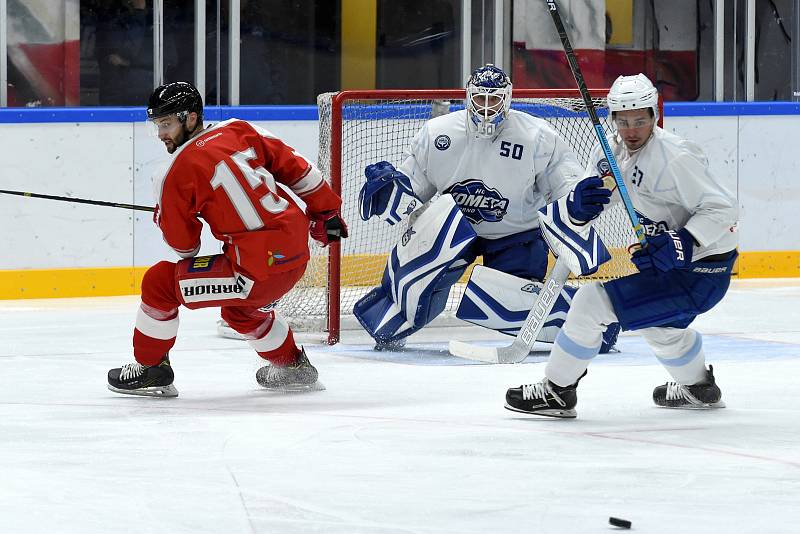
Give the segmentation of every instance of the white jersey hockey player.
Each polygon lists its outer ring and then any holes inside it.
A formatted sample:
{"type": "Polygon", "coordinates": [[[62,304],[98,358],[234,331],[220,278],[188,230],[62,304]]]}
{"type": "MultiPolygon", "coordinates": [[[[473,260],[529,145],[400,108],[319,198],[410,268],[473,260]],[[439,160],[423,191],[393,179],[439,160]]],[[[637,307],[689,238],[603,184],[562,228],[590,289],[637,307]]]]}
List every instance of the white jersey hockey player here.
{"type": "MultiPolygon", "coordinates": [[[[581,181],[582,167],[569,147],[545,120],[511,109],[512,82],[501,69],[488,64],[475,70],[468,81],[465,109],[431,119],[418,132],[397,168],[386,160],[366,167],[367,180],[360,194],[360,214],[364,221],[375,215],[393,225],[418,206],[441,194],[406,232],[398,245],[393,249],[380,287],[374,289],[354,306],[354,314],[381,347],[402,345],[404,338],[433,320],[444,308],[450,288],[477,257],[482,255],[484,267],[475,269],[457,311],[457,317],[513,335],[518,331],[535,299],[532,281],[541,281],[546,274],[548,250],[539,230],[538,208],[574,192],[569,211],[577,220],[588,221],[599,213],[611,194],[597,178],[581,181]]],[[[574,289],[569,288],[558,301],[540,339],[552,341],[565,316],[574,289]]],[[[618,329],[611,327],[606,346],[612,346],[618,329]]]]}
{"type": "MultiPolygon", "coordinates": [[[[675,380],[654,389],[653,398],[657,405],[667,407],[713,408],[723,406],[712,368],[706,368],[701,334],[688,327],[696,316],[709,310],[721,300],[729,286],[732,267],[737,255],[737,204],[734,195],[710,172],[706,156],[698,145],[657,127],[658,93],[646,75],[620,76],[609,91],[608,103],[618,135],[610,143],[634,207],[646,231],[647,245],[633,253],[632,260],[640,272],[615,280],[581,286],[574,298],[567,319],[556,339],[545,372],[546,378],[539,383],[508,389],[505,407],[514,411],[559,417],[575,417],[577,383],[600,348],[602,332],[608,324],[618,322],[624,330],[640,330],[657,357],[675,380]]],[[[598,145],[585,174],[602,174],[608,173],[609,165],[598,145]]]]}

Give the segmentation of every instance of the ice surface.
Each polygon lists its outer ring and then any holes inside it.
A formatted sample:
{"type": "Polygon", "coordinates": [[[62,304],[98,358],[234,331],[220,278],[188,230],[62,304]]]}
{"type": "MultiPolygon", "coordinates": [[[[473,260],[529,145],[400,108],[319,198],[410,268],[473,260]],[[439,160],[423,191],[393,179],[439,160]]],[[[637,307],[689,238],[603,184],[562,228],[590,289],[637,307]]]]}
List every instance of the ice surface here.
{"type": "Polygon", "coordinates": [[[651,389],[669,378],[637,335],[620,337],[621,353],[598,357],[579,388],[578,420],[528,418],[502,409],[505,388],[541,379],[545,352],[518,365],[494,366],[458,360],[445,353],[450,338],[496,343],[510,342],[472,327],[425,330],[413,337],[406,352],[374,353],[365,334],[347,333],[339,346],[305,345],[328,391],[304,394],[275,394],[258,389],[253,375],[260,363],[244,342],[216,338],[216,310],[182,311],[179,339],[172,356],[180,398],[154,399],[120,396],[105,390],[106,369],[131,361],[130,340],[138,299],[131,297],[0,302],[0,533],[79,533],[140,532],[201,533],[585,533],[610,531],[608,516],[630,519],[634,531],[650,533],[792,533],[800,531],[800,280],[737,281],[721,305],[696,321],[729,408],[713,411],[670,411],[652,406],[651,389]]]}

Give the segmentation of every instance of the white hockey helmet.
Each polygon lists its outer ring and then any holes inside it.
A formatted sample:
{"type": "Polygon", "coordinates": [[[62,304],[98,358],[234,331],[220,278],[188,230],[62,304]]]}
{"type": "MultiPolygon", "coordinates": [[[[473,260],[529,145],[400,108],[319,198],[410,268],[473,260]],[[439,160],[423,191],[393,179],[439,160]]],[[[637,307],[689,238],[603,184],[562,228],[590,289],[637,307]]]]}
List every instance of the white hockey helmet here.
{"type": "Polygon", "coordinates": [[[613,84],[607,96],[608,109],[612,112],[651,108],[655,119],[658,120],[658,102],[659,96],[657,90],[649,79],[644,74],[640,74],[629,76],[619,76],[613,84]]]}
{"type": "Polygon", "coordinates": [[[510,110],[512,94],[512,84],[508,75],[501,69],[491,64],[474,69],[466,85],[466,107],[469,119],[476,127],[478,135],[482,137],[492,137],[498,133],[510,110]]]}

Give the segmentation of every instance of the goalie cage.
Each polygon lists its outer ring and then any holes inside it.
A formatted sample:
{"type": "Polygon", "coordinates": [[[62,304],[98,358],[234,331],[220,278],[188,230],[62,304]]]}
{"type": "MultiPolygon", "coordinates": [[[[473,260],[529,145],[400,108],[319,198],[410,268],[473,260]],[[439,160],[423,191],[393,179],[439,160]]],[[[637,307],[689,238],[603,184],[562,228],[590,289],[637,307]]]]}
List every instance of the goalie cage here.
{"type": "MultiPolygon", "coordinates": [[[[278,308],[297,332],[327,332],[327,344],[339,342],[341,328],[361,328],[352,313],[354,303],[380,282],[388,254],[408,226],[408,221],[392,226],[376,219],[365,222],[358,217],[358,193],[364,181],[364,167],[383,159],[399,166],[404,151],[424,122],[436,116],[462,109],[466,91],[462,90],[359,90],[320,94],[317,100],[319,115],[319,149],[317,161],[322,173],[343,200],[342,214],[349,227],[350,238],[323,249],[310,239],[311,258],[304,276],[292,290],[280,300],[278,308]]],[[[547,120],[571,147],[584,167],[597,138],[578,89],[513,89],[512,108],[547,120]]],[[[625,248],[637,240],[621,203],[604,212],[597,228],[614,257],[591,279],[611,279],[635,272],[625,248]]],[[[604,129],[610,137],[610,119],[605,99],[608,89],[591,89],[590,93],[604,129]]],[[[444,322],[453,317],[471,268],[451,290],[444,315],[444,322]]]]}

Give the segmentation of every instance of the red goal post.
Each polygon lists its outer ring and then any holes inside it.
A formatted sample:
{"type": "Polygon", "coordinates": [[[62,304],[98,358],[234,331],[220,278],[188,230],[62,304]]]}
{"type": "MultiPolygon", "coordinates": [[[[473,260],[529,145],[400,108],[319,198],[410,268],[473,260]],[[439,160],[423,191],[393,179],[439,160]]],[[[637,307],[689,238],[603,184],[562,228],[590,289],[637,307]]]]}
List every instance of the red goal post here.
{"type": "MultiPolygon", "coordinates": [[[[333,187],[343,198],[343,215],[350,228],[350,238],[323,249],[311,242],[312,257],[304,277],[293,290],[280,301],[279,308],[296,330],[303,331],[327,331],[327,342],[333,344],[339,341],[342,327],[359,327],[351,312],[355,302],[380,282],[388,254],[407,227],[407,223],[390,226],[379,220],[361,221],[358,215],[358,193],[364,181],[364,166],[384,159],[399,166],[404,151],[423,124],[432,117],[464,108],[465,89],[448,90],[357,90],[323,94],[318,97],[319,121],[319,142],[318,165],[333,187]]],[[[546,119],[573,149],[582,165],[586,164],[590,151],[597,141],[583,101],[577,89],[516,89],[513,93],[512,108],[546,119]]],[[[635,240],[624,210],[619,206],[604,214],[599,231],[616,257],[597,275],[602,278],[615,278],[631,272],[632,266],[622,248],[635,240]]],[[[605,129],[610,136],[610,124],[605,99],[608,89],[590,89],[594,104],[605,129]]],[[[445,315],[453,313],[463,290],[463,283],[458,283],[452,290],[445,315]]]]}

